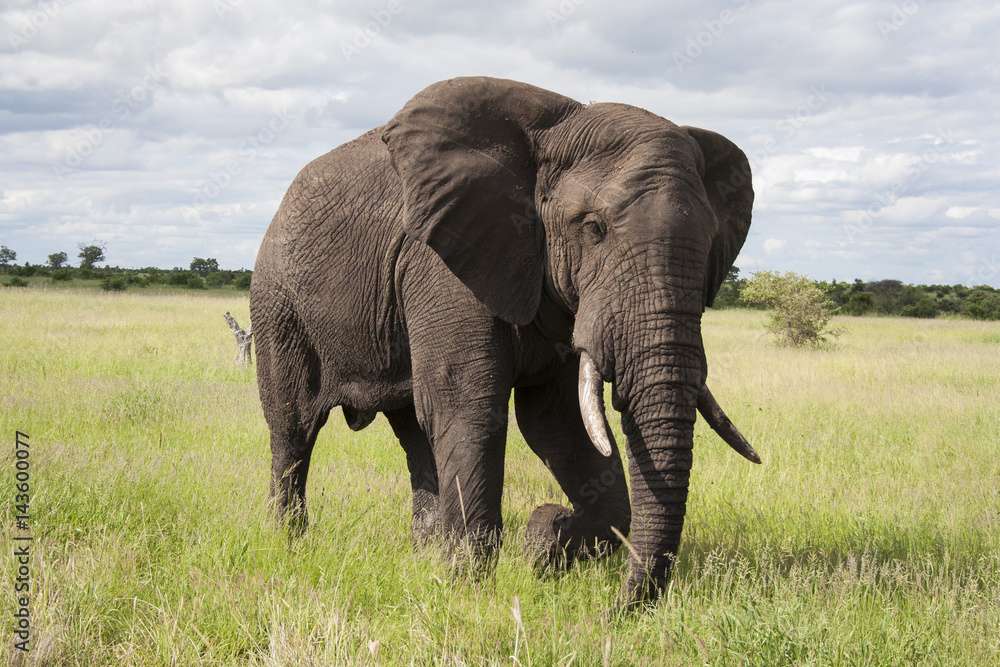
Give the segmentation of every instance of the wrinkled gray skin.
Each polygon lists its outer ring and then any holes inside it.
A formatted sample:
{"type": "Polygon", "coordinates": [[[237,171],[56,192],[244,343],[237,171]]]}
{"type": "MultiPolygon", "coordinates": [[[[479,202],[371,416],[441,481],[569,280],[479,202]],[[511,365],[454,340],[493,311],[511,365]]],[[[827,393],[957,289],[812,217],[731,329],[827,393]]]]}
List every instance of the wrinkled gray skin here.
{"type": "MultiPolygon", "coordinates": [[[[551,471],[573,508],[545,504],[533,511],[528,528],[528,552],[541,564],[611,552],[628,534],[632,553],[616,607],[623,610],[657,599],[666,585],[682,532],[697,408],[739,436],[705,388],[707,370],[701,335],[701,315],[722,283],[748,232],[753,197],[747,160],[737,147],[718,134],[675,124],[643,110],[622,104],[583,104],[526,84],[487,78],[461,78],[434,84],[417,95],[388,123],[313,161],[296,176],[266,234],[257,258],[250,295],[261,402],[271,433],[273,499],[278,513],[304,525],[306,481],[312,447],[332,408],[340,405],[350,428],[361,429],[382,411],[404,448],[413,488],[413,530],[417,537],[438,532],[486,559],[499,545],[502,526],[501,502],[509,397],[513,389],[516,421],[528,445],[551,471]],[[599,453],[585,427],[577,391],[582,357],[594,376],[611,383],[627,444],[631,502],[616,443],[610,438],[611,457],[599,453]]],[[[610,435],[599,406],[596,421],[595,441],[610,435]]]]}

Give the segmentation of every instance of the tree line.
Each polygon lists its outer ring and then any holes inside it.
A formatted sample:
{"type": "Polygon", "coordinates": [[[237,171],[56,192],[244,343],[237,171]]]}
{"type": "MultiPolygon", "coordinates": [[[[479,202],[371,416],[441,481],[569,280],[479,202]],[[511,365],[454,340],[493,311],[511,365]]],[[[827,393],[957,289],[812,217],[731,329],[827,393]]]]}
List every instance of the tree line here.
{"type": "Polygon", "coordinates": [[[131,287],[144,288],[155,284],[179,286],[190,289],[220,288],[231,285],[238,290],[249,290],[252,272],[248,270],[222,270],[215,258],[193,258],[188,268],[178,267],[167,269],[152,267],[129,269],[108,266],[98,267],[96,263],[105,261],[106,244],[96,241],[89,244],[78,244],[79,265],[75,268],[68,263],[68,254],[63,251],[50,254],[46,264],[33,265],[27,262],[22,265],[16,264],[16,253],[5,246],[0,246],[0,271],[11,278],[3,284],[15,287],[29,285],[25,278],[38,277],[47,278],[53,282],[67,282],[75,280],[99,280],[102,288],[108,291],[124,291],[131,287]]]}
{"type": "MultiPolygon", "coordinates": [[[[858,279],[852,282],[814,281],[796,274],[794,283],[800,291],[809,285],[811,295],[820,294],[826,310],[833,314],[862,316],[879,315],[931,318],[941,315],[960,315],[982,320],[1000,320],[1000,291],[988,285],[969,287],[962,285],[913,285],[890,279],[868,282],[858,279]]],[[[252,272],[244,269],[236,271],[221,270],[216,259],[194,257],[187,269],[176,267],[170,270],[153,267],[130,269],[95,265],[105,259],[106,245],[100,241],[78,244],[79,267],[69,267],[67,252],[52,253],[45,265],[15,264],[16,253],[5,246],[0,246],[0,271],[14,279],[6,285],[28,285],[22,278],[37,276],[49,277],[52,281],[89,280],[100,279],[103,289],[120,291],[133,287],[147,287],[152,284],[176,285],[192,289],[217,288],[232,285],[237,289],[248,291],[252,272]]],[[[717,294],[713,307],[721,309],[743,307],[770,307],[755,290],[746,291],[753,279],[741,278],[739,268],[733,267],[717,294]]]]}
{"type": "MultiPolygon", "coordinates": [[[[969,287],[962,285],[914,285],[891,279],[868,282],[858,279],[851,282],[812,281],[798,276],[822,294],[834,314],[845,315],[882,315],[924,318],[932,318],[941,315],[960,315],[983,320],[1000,320],[1000,291],[988,285],[969,287]]],[[[714,304],[714,308],[763,307],[762,303],[754,292],[751,299],[743,298],[753,279],[741,278],[739,269],[734,267],[720,289],[714,304]]]]}

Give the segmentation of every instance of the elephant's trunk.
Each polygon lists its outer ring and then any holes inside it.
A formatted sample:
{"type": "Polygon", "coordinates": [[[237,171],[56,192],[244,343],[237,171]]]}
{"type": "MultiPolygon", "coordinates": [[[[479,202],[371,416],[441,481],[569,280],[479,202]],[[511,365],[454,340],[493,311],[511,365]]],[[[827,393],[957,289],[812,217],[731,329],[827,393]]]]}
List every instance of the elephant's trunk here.
{"type": "Polygon", "coordinates": [[[629,566],[619,598],[619,607],[628,609],[644,602],[658,599],[666,585],[681,539],[692,459],[693,434],[699,396],[704,385],[706,366],[701,337],[701,317],[699,313],[663,314],[644,318],[641,340],[627,344],[621,364],[616,363],[615,407],[622,413],[622,428],[627,439],[633,513],[630,533],[629,566]]]}

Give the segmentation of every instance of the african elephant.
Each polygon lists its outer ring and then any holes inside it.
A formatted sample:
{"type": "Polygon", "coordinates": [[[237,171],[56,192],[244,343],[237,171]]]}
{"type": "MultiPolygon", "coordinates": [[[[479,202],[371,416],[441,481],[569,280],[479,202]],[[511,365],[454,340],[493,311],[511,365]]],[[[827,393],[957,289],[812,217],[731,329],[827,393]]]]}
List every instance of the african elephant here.
{"type": "Polygon", "coordinates": [[[270,492],[278,514],[304,526],[306,483],[312,447],[332,408],[340,405],[348,425],[358,431],[382,411],[405,451],[413,493],[413,532],[418,536],[436,533],[487,560],[501,542],[501,502],[509,400],[513,389],[515,418],[527,444],[552,472],[573,508],[546,504],[533,511],[527,530],[527,546],[540,562],[609,553],[629,534],[631,555],[616,607],[625,610],[658,598],[668,580],[683,527],[696,410],[738,451],[759,463],[757,455],[720,409],[705,385],[707,370],[701,335],[701,317],[725,278],[748,233],[753,197],[748,160],[736,145],[714,132],[674,124],[647,111],[621,104],[583,104],[531,85],[474,76],[439,82],[418,93],[387,123],[311,162],[295,177],[262,241],[250,292],[261,404],[270,430],[272,472],[270,492]],[[631,503],[619,452],[604,415],[604,382],[609,382],[627,442],[631,503]]]}

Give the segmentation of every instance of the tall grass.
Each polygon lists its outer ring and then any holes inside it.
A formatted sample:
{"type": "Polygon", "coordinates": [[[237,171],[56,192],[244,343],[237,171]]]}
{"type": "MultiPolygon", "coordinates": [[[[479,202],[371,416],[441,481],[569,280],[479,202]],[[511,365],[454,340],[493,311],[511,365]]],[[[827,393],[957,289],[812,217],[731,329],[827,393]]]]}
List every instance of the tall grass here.
{"type": "MultiPolygon", "coordinates": [[[[687,522],[680,557],[668,596],[653,612],[616,622],[603,615],[617,591],[624,566],[622,554],[539,579],[520,555],[529,511],[542,502],[563,502],[558,487],[513,429],[508,447],[504,507],[507,537],[494,574],[478,582],[453,578],[433,547],[416,548],[409,540],[409,486],[404,457],[383,418],[355,434],[334,414],[316,446],[309,482],[310,530],[292,542],[267,519],[269,452],[252,370],[233,366],[236,346],[221,314],[230,310],[244,326],[249,317],[245,296],[87,293],[36,289],[0,292],[0,434],[12,443],[17,428],[31,435],[33,568],[31,653],[22,656],[5,636],[3,649],[13,664],[61,665],[594,664],[771,665],[1000,664],[1000,332],[997,325],[961,321],[842,318],[834,324],[847,330],[830,350],[802,351],[774,347],[764,334],[766,314],[740,311],[709,312],[704,327],[712,390],[765,459],[761,467],[746,463],[699,423],[687,522]]],[[[3,609],[13,608],[13,457],[5,446],[0,483],[3,535],[3,609]]]]}

